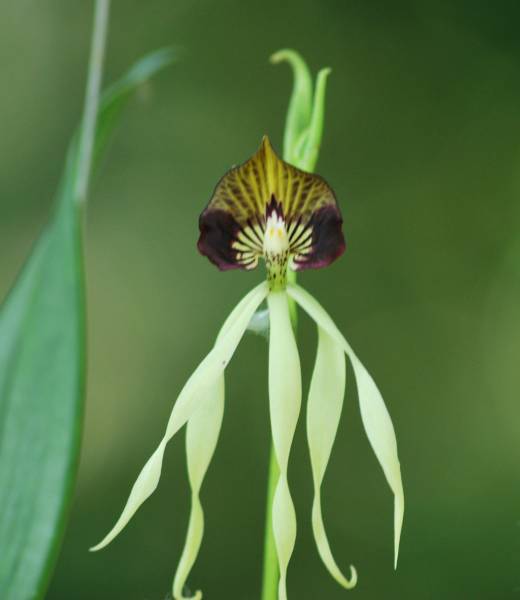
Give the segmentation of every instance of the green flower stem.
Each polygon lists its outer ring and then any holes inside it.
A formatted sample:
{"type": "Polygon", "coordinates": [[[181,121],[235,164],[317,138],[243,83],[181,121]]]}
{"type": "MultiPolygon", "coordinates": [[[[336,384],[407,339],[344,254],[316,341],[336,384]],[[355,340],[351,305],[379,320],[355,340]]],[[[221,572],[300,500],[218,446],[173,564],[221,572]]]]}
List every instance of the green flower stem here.
{"type": "Polygon", "coordinates": [[[272,524],[272,507],[273,499],[279,475],[279,470],[274,450],[273,444],[271,444],[270,452],[268,482],[267,493],[267,506],[265,524],[264,553],[262,588],[262,593],[261,600],[276,600],[278,596],[278,588],[279,572],[276,548],[274,538],[272,524]]]}

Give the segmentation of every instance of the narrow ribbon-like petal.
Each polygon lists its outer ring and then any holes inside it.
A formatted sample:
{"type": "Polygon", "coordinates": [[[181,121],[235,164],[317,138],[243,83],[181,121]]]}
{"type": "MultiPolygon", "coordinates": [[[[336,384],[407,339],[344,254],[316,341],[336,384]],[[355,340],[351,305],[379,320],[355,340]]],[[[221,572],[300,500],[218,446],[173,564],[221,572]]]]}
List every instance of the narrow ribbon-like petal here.
{"type": "Polygon", "coordinates": [[[400,538],[404,513],[404,496],[395,433],[391,419],[380,392],[372,378],[327,313],[311,295],[298,285],[290,284],[287,288],[288,293],[314,321],[341,345],[351,361],[356,379],[362,419],[367,436],[377,458],[382,468],[388,483],[394,495],[394,568],[397,564],[400,538]]]}
{"type": "Polygon", "coordinates": [[[115,538],[125,526],[141,505],[155,490],[158,484],[160,477],[164,452],[167,443],[188,420],[199,406],[197,402],[201,396],[201,391],[217,381],[224,371],[245,331],[252,316],[267,294],[267,284],[264,282],[253,289],[234,309],[224,324],[223,329],[227,329],[227,333],[218,339],[214,347],[199,365],[184,386],[172,410],[165,434],[158,447],[144,466],[135,483],[121,515],[113,528],[102,541],[90,550],[94,551],[103,548],[115,538]]]}
{"type": "Polygon", "coordinates": [[[318,327],[318,347],[315,365],[310,386],[307,410],[307,432],[314,486],[314,498],[312,510],[312,527],[319,553],[325,565],[334,579],[347,590],[353,588],[357,582],[356,570],[351,566],[351,580],[347,579],[342,573],[334,560],[326,534],[322,515],[320,490],[333,445],[340,419],[345,389],[345,359],[343,347],[324,328],[318,327]]]}
{"type": "MultiPolygon", "coordinates": [[[[224,373],[222,373],[215,384],[201,390],[200,406],[190,418],[187,425],[186,445],[188,472],[192,495],[191,500],[191,509],[187,535],[183,552],[176,571],[173,587],[173,595],[175,600],[201,600],[202,592],[198,590],[192,598],[183,595],[183,590],[190,572],[194,564],[201,546],[204,528],[204,515],[199,494],[206,473],[216,447],[221,427],[224,409],[225,389],[224,373]]],[[[221,329],[217,338],[217,342],[227,334],[233,322],[228,318],[221,329]]]]}
{"type": "Polygon", "coordinates": [[[173,588],[173,595],[175,600],[199,600],[203,597],[200,591],[189,597],[183,595],[183,589],[198,554],[202,540],[204,527],[204,516],[199,494],[206,472],[216,447],[221,427],[224,408],[224,375],[220,375],[216,383],[201,391],[201,405],[190,418],[187,425],[186,446],[189,479],[192,492],[191,503],[191,510],[187,535],[183,552],[175,576],[173,588]]]}
{"type": "Polygon", "coordinates": [[[287,600],[286,583],[287,567],[294,548],[296,536],[296,516],[288,485],[287,476],[288,460],[301,405],[301,374],[300,363],[295,339],[291,324],[287,295],[283,290],[268,294],[268,304],[270,319],[269,358],[269,392],[271,423],[274,448],[280,472],[272,507],[273,530],[280,570],[280,576],[278,596],[280,600],[287,600]]]}

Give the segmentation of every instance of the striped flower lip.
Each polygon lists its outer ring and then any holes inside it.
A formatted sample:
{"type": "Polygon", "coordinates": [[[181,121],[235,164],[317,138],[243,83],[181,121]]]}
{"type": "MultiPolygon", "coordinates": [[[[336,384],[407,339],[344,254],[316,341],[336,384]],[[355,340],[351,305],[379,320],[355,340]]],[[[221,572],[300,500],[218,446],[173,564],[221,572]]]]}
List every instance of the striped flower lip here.
{"type": "Polygon", "coordinates": [[[228,171],[218,183],[211,199],[199,220],[200,236],[198,242],[198,250],[221,270],[256,268],[260,256],[265,259],[269,281],[284,283],[286,267],[296,270],[325,267],[341,255],[346,247],[342,231],[342,218],[333,190],[320,176],[300,170],[280,159],[274,151],[268,139],[265,135],[257,153],[243,164],[228,171]]]}

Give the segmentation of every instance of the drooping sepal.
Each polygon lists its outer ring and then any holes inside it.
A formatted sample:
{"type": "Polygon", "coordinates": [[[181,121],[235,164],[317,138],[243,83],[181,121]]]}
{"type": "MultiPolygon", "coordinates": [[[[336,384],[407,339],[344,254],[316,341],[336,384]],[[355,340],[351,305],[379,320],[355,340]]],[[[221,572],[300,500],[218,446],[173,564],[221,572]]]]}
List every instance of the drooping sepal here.
{"type": "Polygon", "coordinates": [[[249,292],[239,303],[227,318],[213,348],[190,377],[181,391],[171,413],[164,436],[158,446],[141,471],[131,490],[127,501],[120,516],[111,530],[100,543],[89,550],[96,551],[105,547],[121,532],[139,508],[157,488],[161,475],[164,453],[168,442],[190,419],[200,406],[200,399],[208,385],[217,384],[244,334],[251,318],[268,293],[267,285],[262,283],[249,292]]]}
{"type": "Polygon", "coordinates": [[[290,283],[287,287],[287,293],[316,323],[323,330],[341,346],[351,362],[356,380],[362,420],[367,436],[388,483],[394,495],[394,568],[397,567],[400,540],[404,514],[404,494],[395,432],[392,421],[381,394],[373,379],[370,375],[330,317],[317,301],[309,293],[299,286],[290,283]]]}
{"type": "Polygon", "coordinates": [[[322,177],[299,169],[280,159],[274,151],[267,137],[264,137],[260,148],[254,156],[240,166],[230,169],[219,182],[208,205],[201,215],[199,222],[200,235],[198,243],[199,251],[222,270],[237,268],[248,269],[255,268],[261,256],[267,260],[273,231],[269,226],[275,212],[278,235],[285,240],[285,246],[279,246],[280,253],[287,254],[289,266],[296,270],[308,268],[320,268],[329,264],[343,253],[345,246],[342,230],[342,217],[333,191],[322,177]]]}
{"type": "MultiPolygon", "coordinates": [[[[173,600],[201,600],[202,592],[198,591],[193,595],[188,596],[184,595],[184,588],[201,546],[204,529],[204,513],[200,498],[200,490],[208,467],[216,447],[221,427],[224,408],[224,373],[216,382],[201,390],[199,401],[200,405],[188,421],[186,439],[186,447],[189,481],[192,492],[190,518],[184,548],[176,572],[173,585],[173,600]]],[[[226,333],[222,330],[221,335],[226,333]]]]}
{"type": "Polygon", "coordinates": [[[321,504],[321,487],[329,460],[340,420],[345,389],[345,359],[343,346],[318,325],[318,346],[315,364],[310,386],[307,410],[307,434],[313,478],[314,494],[312,509],[312,529],[320,557],[333,578],[346,589],[352,589],[357,584],[357,574],[355,568],[350,566],[351,576],[348,580],[338,566],[332,553],[325,529],[321,504]]]}

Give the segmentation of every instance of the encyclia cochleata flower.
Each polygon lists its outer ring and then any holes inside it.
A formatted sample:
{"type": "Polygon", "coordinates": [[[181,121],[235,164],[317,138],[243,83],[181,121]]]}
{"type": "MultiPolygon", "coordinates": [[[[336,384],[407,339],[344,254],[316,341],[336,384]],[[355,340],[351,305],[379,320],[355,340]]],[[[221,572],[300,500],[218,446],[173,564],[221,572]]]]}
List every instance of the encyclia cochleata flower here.
{"type": "MultiPolygon", "coordinates": [[[[221,425],[224,405],[224,372],[258,307],[266,299],[269,313],[269,404],[274,448],[279,468],[279,477],[272,507],[273,530],[280,568],[279,599],[286,600],[286,575],[296,536],[296,518],[287,478],[289,454],[301,406],[301,377],[299,357],[288,306],[292,298],[315,322],[318,330],[318,349],[308,397],[307,431],[314,485],[314,501],[312,509],[312,526],[319,553],[330,574],[347,589],[354,586],[358,577],[352,567],[350,580],[342,574],[333,557],[325,532],[321,509],[320,490],[339,422],[345,387],[345,354],[350,358],[356,380],[362,419],[369,440],[394,495],[394,549],[396,562],[404,509],[404,500],[395,435],[391,420],[377,386],[330,317],[315,299],[300,286],[287,281],[288,271],[324,267],[340,256],[345,249],[341,214],[331,187],[321,177],[296,168],[280,159],[265,136],[258,152],[241,166],[232,169],[220,180],[208,205],[200,217],[199,251],[221,270],[255,268],[262,257],[265,262],[268,280],[257,286],[242,299],[225,322],[212,349],[185,384],[173,408],[163,439],[141,472],[118,521],[108,535],[94,549],[105,547],[125,526],[136,511],[158,486],[166,443],[187,423],[187,462],[192,495],[192,506],[186,542],[175,576],[173,594],[176,600],[185,600],[184,586],[199,550],[203,533],[203,513],[199,497],[202,482],[215,448],[221,425]]],[[[198,591],[193,598],[203,597],[198,591]]]]}

